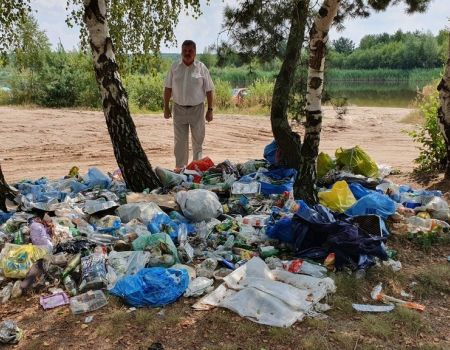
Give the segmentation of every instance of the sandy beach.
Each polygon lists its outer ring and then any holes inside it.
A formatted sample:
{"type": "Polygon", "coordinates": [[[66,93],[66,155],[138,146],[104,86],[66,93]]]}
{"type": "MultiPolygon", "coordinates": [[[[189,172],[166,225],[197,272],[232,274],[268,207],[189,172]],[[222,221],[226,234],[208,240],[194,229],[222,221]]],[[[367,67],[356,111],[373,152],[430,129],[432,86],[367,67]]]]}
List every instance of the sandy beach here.
{"type": "MultiPolygon", "coordinates": [[[[66,175],[71,167],[75,165],[80,168],[81,174],[85,174],[89,167],[95,166],[104,171],[114,171],[117,167],[104,117],[102,112],[70,109],[19,108],[2,106],[0,110],[0,163],[7,181],[12,182],[27,178],[35,179],[42,176],[57,178],[66,175]]],[[[413,160],[418,156],[418,150],[412,140],[403,130],[412,130],[415,126],[401,121],[413,110],[404,108],[350,107],[343,120],[337,119],[336,114],[332,108],[325,107],[320,149],[332,155],[338,147],[349,148],[359,144],[376,162],[390,165],[404,172],[410,172],[414,166],[413,160]]],[[[272,135],[269,116],[224,115],[219,114],[207,125],[204,156],[209,156],[216,164],[228,158],[232,163],[262,158],[264,146],[272,140],[272,135]]],[[[165,120],[161,114],[133,116],[142,145],[153,166],[174,167],[173,146],[173,126],[171,120],[165,120]]],[[[294,129],[303,134],[302,127],[297,125],[294,129]]]]}

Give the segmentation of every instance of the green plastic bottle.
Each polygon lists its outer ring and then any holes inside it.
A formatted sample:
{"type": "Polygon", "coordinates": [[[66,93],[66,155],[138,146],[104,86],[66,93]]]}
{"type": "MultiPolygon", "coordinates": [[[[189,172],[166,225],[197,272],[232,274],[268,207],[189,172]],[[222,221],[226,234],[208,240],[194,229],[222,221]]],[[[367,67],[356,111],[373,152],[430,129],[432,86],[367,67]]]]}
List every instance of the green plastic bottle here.
{"type": "Polygon", "coordinates": [[[23,234],[21,230],[19,230],[15,232],[14,237],[14,244],[21,245],[25,244],[24,243],[24,239],[23,234]]]}

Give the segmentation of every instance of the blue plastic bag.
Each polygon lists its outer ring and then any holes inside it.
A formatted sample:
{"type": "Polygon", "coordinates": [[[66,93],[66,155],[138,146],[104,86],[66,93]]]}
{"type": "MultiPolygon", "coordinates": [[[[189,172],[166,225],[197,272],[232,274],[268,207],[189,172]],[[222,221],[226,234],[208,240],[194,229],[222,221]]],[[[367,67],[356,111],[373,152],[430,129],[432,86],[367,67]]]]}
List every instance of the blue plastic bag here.
{"type": "Polygon", "coordinates": [[[356,183],[350,183],[349,186],[350,189],[356,199],[358,200],[361,198],[374,192],[373,190],[370,190],[366,188],[360,184],[355,182],[356,183]]]}
{"type": "Polygon", "coordinates": [[[154,307],[161,307],[174,302],[184,294],[189,284],[189,276],[187,270],[183,269],[179,269],[154,267],[155,268],[145,268],[141,270],[136,274],[131,276],[127,276],[119,280],[111,291],[109,292],[114,295],[123,298],[127,304],[136,307],[143,307],[147,306],[154,307]]]}
{"type": "Polygon", "coordinates": [[[277,154],[278,150],[278,146],[275,140],[274,139],[271,143],[265,146],[263,156],[270,164],[275,165],[278,163],[277,154]]]}
{"type": "Polygon", "coordinates": [[[281,194],[285,192],[292,192],[294,183],[297,173],[296,169],[286,168],[278,168],[269,171],[253,173],[242,177],[239,181],[246,183],[255,180],[261,183],[260,193],[266,196],[273,194],[281,194]]]}
{"type": "Polygon", "coordinates": [[[168,234],[172,240],[176,241],[178,234],[178,225],[165,213],[157,213],[153,218],[147,225],[148,230],[153,234],[159,233],[163,232],[168,234]]]}
{"type": "Polygon", "coordinates": [[[87,174],[84,178],[85,185],[91,188],[95,187],[104,188],[106,189],[110,187],[112,181],[109,177],[104,174],[97,168],[93,167],[88,169],[88,173],[87,174]]]}
{"type": "Polygon", "coordinates": [[[0,211],[0,225],[4,223],[10,218],[14,215],[14,212],[3,212],[1,209],[0,211]]]}
{"type": "Polygon", "coordinates": [[[279,219],[281,220],[276,221],[271,218],[268,223],[266,227],[266,232],[267,236],[273,239],[277,239],[283,242],[292,243],[292,245],[295,241],[295,238],[293,234],[292,227],[292,217],[286,216],[279,219]]]}
{"type": "Polygon", "coordinates": [[[374,214],[379,216],[385,219],[396,212],[396,205],[394,201],[387,196],[376,192],[374,192],[359,199],[353,206],[348,209],[345,213],[350,216],[356,216],[361,215],[374,214]]]}

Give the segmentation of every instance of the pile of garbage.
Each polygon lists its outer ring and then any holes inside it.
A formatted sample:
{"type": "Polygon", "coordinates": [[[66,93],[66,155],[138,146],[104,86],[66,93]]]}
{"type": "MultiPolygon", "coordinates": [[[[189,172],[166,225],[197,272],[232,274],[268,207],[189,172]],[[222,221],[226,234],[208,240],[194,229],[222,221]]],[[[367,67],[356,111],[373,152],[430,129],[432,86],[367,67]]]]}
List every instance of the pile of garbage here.
{"type": "Polygon", "coordinates": [[[364,270],[384,260],[395,269],[402,265],[391,259],[392,253],[385,245],[390,232],[422,232],[448,229],[449,207],[439,191],[418,191],[383,180],[385,173],[360,147],[336,150],[336,160],[321,153],[318,164],[320,204],[310,206],[300,199],[293,199],[293,186],[297,172],[278,165],[276,143],[266,146],[263,159],[236,165],[227,160],[216,165],[208,157],[191,163],[179,173],[158,167],[154,169],[164,186],[151,192],[133,193],[127,189],[119,171],[107,175],[93,167],[82,177],[75,166],[65,178],[56,180],[41,179],[22,181],[14,185],[17,206],[8,212],[0,212],[0,302],[4,303],[33,291],[41,294],[40,303],[44,310],[68,304],[74,314],[89,312],[107,305],[109,294],[117,296],[133,307],[162,307],[184,297],[197,297],[207,294],[192,305],[195,310],[206,310],[215,307],[227,308],[255,322],[286,328],[306,316],[322,318],[329,307],[319,302],[336,289],[333,280],[327,276],[329,271],[349,270],[364,276],[364,270]]]}

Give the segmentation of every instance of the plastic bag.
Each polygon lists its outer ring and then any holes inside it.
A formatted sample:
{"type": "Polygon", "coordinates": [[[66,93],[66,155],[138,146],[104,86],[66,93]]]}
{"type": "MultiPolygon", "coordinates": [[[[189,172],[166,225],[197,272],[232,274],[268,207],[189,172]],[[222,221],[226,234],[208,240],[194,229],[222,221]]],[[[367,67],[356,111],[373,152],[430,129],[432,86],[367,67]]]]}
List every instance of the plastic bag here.
{"type": "Polygon", "coordinates": [[[261,167],[256,173],[252,174],[243,177],[238,181],[243,182],[250,182],[254,180],[261,182],[261,187],[260,191],[263,195],[267,196],[271,194],[281,194],[285,192],[293,192],[293,186],[297,172],[295,169],[285,168],[280,168],[269,171],[261,167]]]}
{"type": "Polygon", "coordinates": [[[327,154],[323,152],[320,152],[317,159],[317,177],[320,178],[324,176],[331,170],[335,168],[335,163],[331,157],[327,154]]]}
{"type": "Polygon", "coordinates": [[[272,141],[272,142],[265,146],[263,155],[264,157],[270,164],[275,165],[279,162],[278,146],[275,140],[272,141]]]}
{"type": "Polygon", "coordinates": [[[172,188],[180,184],[188,179],[186,175],[176,173],[166,169],[160,167],[156,167],[155,172],[162,184],[164,188],[172,188]]]}
{"type": "Polygon", "coordinates": [[[276,221],[272,219],[269,222],[267,226],[266,231],[267,236],[273,239],[277,239],[283,242],[292,243],[292,245],[295,241],[295,237],[293,233],[292,226],[292,217],[288,216],[284,216],[279,220],[276,221]]]}
{"type": "Polygon", "coordinates": [[[353,206],[346,210],[346,214],[352,216],[365,215],[370,214],[374,214],[379,216],[385,219],[396,212],[396,205],[394,201],[388,197],[384,195],[374,192],[359,199],[353,206]]]}
{"type": "Polygon", "coordinates": [[[28,272],[36,261],[41,259],[48,254],[46,250],[33,245],[31,244],[18,246],[16,245],[8,245],[4,249],[10,248],[8,250],[0,262],[0,266],[2,267],[4,276],[9,278],[20,279],[25,278],[28,272]]]}
{"type": "Polygon", "coordinates": [[[122,205],[117,209],[117,213],[123,223],[127,223],[134,219],[138,219],[144,223],[150,222],[157,213],[163,213],[160,207],[156,204],[152,202],[140,202],[136,203],[131,203],[122,205]]]}
{"type": "Polygon", "coordinates": [[[110,209],[119,206],[115,201],[108,201],[104,198],[99,198],[95,200],[86,200],[84,207],[84,211],[88,214],[91,215],[95,213],[110,209]]]}
{"type": "Polygon", "coordinates": [[[254,173],[260,168],[265,168],[269,165],[266,160],[250,160],[242,164],[238,165],[239,172],[244,176],[244,175],[248,175],[254,173]]]}
{"type": "Polygon", "coordinates": [[[216,194],[210,191],[202,189],[195,189],[188,191],[181,191],[177,193],[176,200],[180,207],[185,217],[194,222],[198,222],[218,217],[223,211],[222,205],[220,203],[216,194]]]}
{"type": "Polygon", "coordinates": [[[338,181],[332,186],[331,190],[327,191],[319,192],[318,195],[321,204],[336,212],[343,212],[355,204],[356,200],[348,185],[346,181],[338,181]]]}
{"type": "Polygon", "coordinates": [[[213,287],[212,286],[215,280],[204,277],[198,277],[191,281],[190,282],[188,288],[184,294],[185,297],[197,297],[209,291],[209,289],[213,287]]]}
{"type": "Polygon", "coordinates": [[[80,291],[91,289],[100,289],[106,287],[107,281],[105,262],[105,258],[104,254],[100,253],[94,253],[86,257],[81,257],[82,281],[80,285],[80,291]]]}
{"type": "Polygon", "coordinates": [[[149,231],[153,234],[163,232],[167,233],[173,240],[177,238],[178,234],[178,225],[165,213],[157,213],[149,223],[147,227],[149,231]]]}
{"type": "Polygon", "coordinates": [[[355,174],[359,174],[368,177],[377,177],[379,172],[377,164],[375,163],[365,151],[358,146],[353,147],[355,148],[345,149],[341,148],[337,149],[335,153],[336,161],[337,165],[342,168],[348,169],[355,174]]]}
{"type": "MultiPolygon", "coordinates": [[[[200,173],[201,174],[206,171],[210,168],[214,166],[214,164],[212,160],[208,157],[205,157],[199,160],[195,160],[190,163],[186,166],[186,169],[190,170],[194,170],[200,173]]],[[[201,175],[194,175],[194,179],[193,182],[198,183],[200,183],[201,179],[201,175]]]]}
{"type": "Polygon", "coordinates": [[[96,187],[103,188],[109,188],[112,182],[110,178],[104,174],[97,168],[93,167],[88,169],[88,173],[87,174],[84,178],[84,184],[90,188],[96,187]]]}
{"type": "MultiPolygon", "coordinates": [[[[135,274],[140,270],[145,267],[148,262],[150,258],[150,253],[142,251],[126,251],[120,252],[112,251],[108,257],[108,264],[114,271],[114,281],[109,280],[109,285],[113,284],[119,279],[126,275],[131,275],[135,274]]],[[[108,276],[110,275],[108,269],[108,276]]]]}
{"type": "Polygon", "coordinates": [[[34,245],[44,247],[49,250],[50,253],[53,249],[53,245],[51,240],[47,232],[46,228],[42,224],[37,222],[33,222],[30,226],[30,236],[31,240],[34,245]]]}
{"type": "Polygon", "coordinates": [[[351,183],[350,182],[349,187],[353,194],[356,199],[358,200],[363,197],[374,192],[373,190],[370,190],[366,188],[360,184],[355,182],[356,183],[351,183]]]}
{"type": "Polygon", "coordinates": [[[151,306],[152,307],[161,307],[174,302],[181,297],[188,287],[189,283],[189,275],[186,269],[178,269],[154,267],[155,268],[145,268],[139,271],[136,275],[124,277],[118,281],[110,293],[119,297],[124,298],[126,303],[132,306],[137,307],[151,306]]]}
{"type": "Polygon", "coordinates": [[[151,252],[155,253],[155,250],[158,250],[159,254],[169,254],[173,256],[173,261],[178,264],[179,260],[177,250],[171,238],[165,233],[157,233],[155,234],[151,234],[143,235],[134,240],[132,244],[134,250],[148,250],[151,252]]]}
{"type": "Polygon", "coordinates": [[[0,344],[14,344],[18,343],[21,338],[22,338],[23,332],[20,328],[18,328],[15,322],[11,320],[5,320],[0,323],[0,344]]]}

